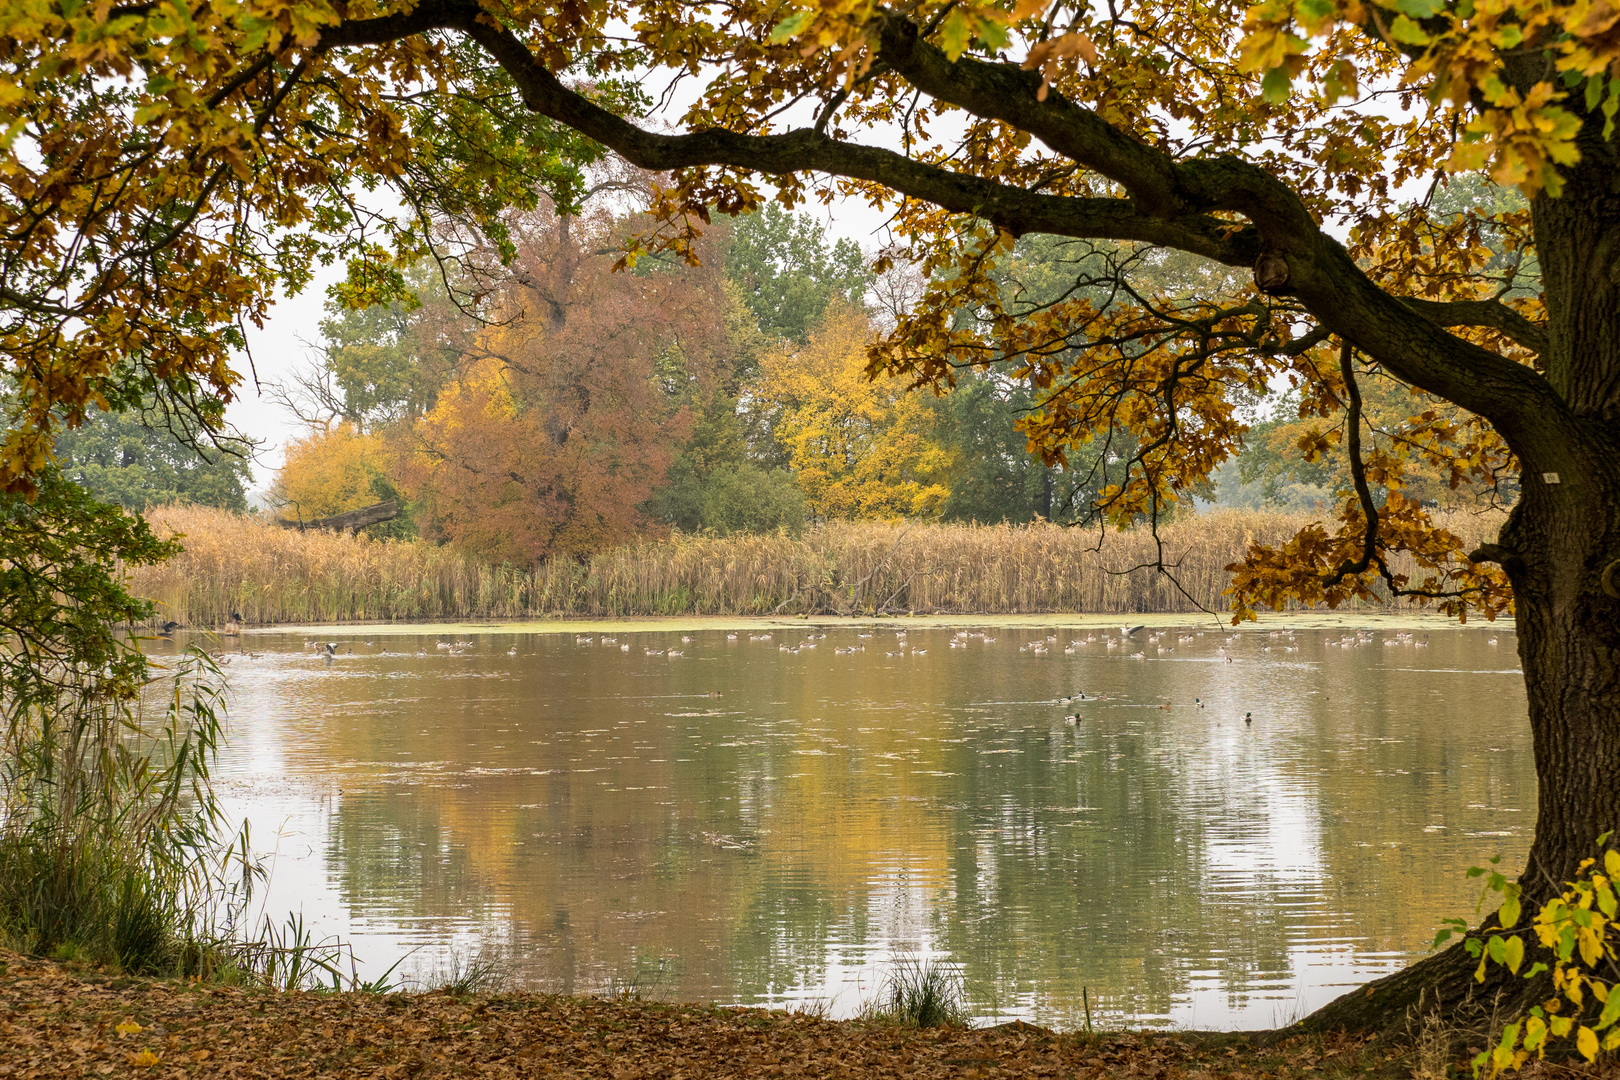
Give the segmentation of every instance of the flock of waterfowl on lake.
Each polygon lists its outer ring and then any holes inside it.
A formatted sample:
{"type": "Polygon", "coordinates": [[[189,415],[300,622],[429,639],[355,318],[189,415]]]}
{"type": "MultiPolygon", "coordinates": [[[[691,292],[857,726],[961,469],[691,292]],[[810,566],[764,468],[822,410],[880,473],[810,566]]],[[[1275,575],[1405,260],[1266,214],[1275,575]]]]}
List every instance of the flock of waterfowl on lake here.
{"type": "MultiPolygon", "coordinates": [[[[1241,633],[1182,627],[1149,628],[1144,625],[1126,625],[1113,629],[1087,629],[1065,633],[1016,629],[956,629],[944,644],[949,651],[997,644],[998,636],[1023,637],[1016,652],[1035,658],[1052,654],[1143,660],[1197,659],[1232,664],[1244,653],[1253,662],[1254,642],[1260,654],[1294,654],[1302,648],[1297,629],[1241,633]],[[1213,650],[1199,646],[1208,637],[1216,637],[1213,650]]],[[[705,647],[768,647],[780,654],[794,655],[816,650],[830,639],[826,627],[810,626],[747,631],[737,630],[681,633],[677,644],[664,632],[651,630],[636,634],[576,634],[574,646],[635,654],[667,662],[701,654],[705,647]]],[[[835,630],[830,651],[836,655],[862,654],[870,647],[891,659],[926,657],[928,649],[912,642],[912,634],[931,638],[936,631],[867,626],[835,630]]],[[[1384,648],[1428,648],[1429,638],[1407,631],[1379,632],[1357,629],[1323,639],[1323,649],[1355,649],[1381,643],[1384,648]]],[[[304,641],[304,650],[329,664],[342,657],[380,652],[376,640],[326,641],[311,638],[304,641]]],[[[452,657],[487,654],[476,640],[440,636],[434,647],[435,654],[452,657]]],[[[1057,706],[1077,706],[1062,718],[1072,726],[1086,722],[1080,703],[1107,701],[1109,694],[1078,692],[1055,699],[1057,706]]],[[[233,612],[225,637],[240,636],[240,616],[233,612]]],[[[160,628],[160,637],[170,637],[180,624],[171,622],[160,628]]],[[[1246,725],[1254,725],[1254,713],[1247,711],[1241,716],[1246,725]]],[[[515,642],[503,654],[513,658],[520,653],[515,642]]],[[[1202,697],[1195,697],[1188,707],[1205,709],[1202,697]]],[[[1499,637],[1493,632],[1487,644],[1497,646],[1499,637]]],[[[414,652],[419,659],[430,655],[424,648],[414,652]]],[[[259,655],[242,650],[241,654],[257,659],[259,655]]],[[[1171,704],[1162,703],[1156,707],[1169,711],[1171,704]]],[[[228,664],[228,654],[215,657],[228,664]]]]}

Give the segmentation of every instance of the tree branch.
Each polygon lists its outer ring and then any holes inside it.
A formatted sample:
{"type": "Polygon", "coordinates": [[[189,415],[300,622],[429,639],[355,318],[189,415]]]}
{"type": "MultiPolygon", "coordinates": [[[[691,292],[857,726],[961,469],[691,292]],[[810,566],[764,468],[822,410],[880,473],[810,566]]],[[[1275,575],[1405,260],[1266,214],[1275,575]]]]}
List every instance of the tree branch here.
{"type": "MultiPolygon", "coordinates": [[[[1125,186],[1130,199],[1054,197],[920,162],[887,150],[838,141],[810,128],[771,135],[745,135],[718,128],[668,136],[645,131],[563,85],[513,32],[467,0],[429,0],[407,14],[351,22],[323,31],[320,47],[374,43],[433,29],[457,29],[472,38],[514,79],[528,108],[581,132],[642,167],[661,171],[720,165],[772,175],[819,172],[875,183],[954,212],[979,216],[1014,234],[1032,232],[1163,245],[1236,266],[1251,265],[1262,252],[1284,264],[1286,288],[1327,328],[1403,380],[1488,419],[1520,453],[1557,466],[1559,439],[1548,434],[1568,430],[1574,419],[1546,379],[1524,365],[1458,338],[1367,278],[1343,246],[1320,228],[1298,196],[1283,181],[1256,165],[1231,155],[1182,161],[1137,141],[1056,92],[1038,100],[1039,78],[1013,65],[964,57],[953,63],[910,22],[889,12],[879,16],[878,59],[926,94],[1033,133],[1059,152],[1125,186]],[[1247,227],[1213,216],[1213,211],[1238,211],[1253,223],[1247,227]]],[[[1473,311],[1469,318],[1489,317],[1522,334],[1525,328],[1493,312],[1473,311]]]]}
{"type": "Polygon", "coordinates": [[[1547,347],[1547,334],[1545,329],[1498,301],[1489,300],[1439,302],[1406,297],[1402,302],[1424,318],[1441,327],[1466,326],[1480,326],[1497,330],[1518,344],[1538,354],[1544,352],[1547,347]]]}

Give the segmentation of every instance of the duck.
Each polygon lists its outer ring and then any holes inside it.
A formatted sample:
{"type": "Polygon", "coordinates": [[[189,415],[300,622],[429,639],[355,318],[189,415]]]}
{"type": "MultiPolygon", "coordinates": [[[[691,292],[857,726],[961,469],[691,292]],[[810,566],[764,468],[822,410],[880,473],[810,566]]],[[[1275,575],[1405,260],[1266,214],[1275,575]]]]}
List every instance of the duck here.
{"type": "Polygon", "coordinates": [[[1079,714],[1069,714],[1064,717],[1065,721],[1069,724],[1073,725],[1083,721],[1084,718],[1079,714]]]}
{"type": "Polygon", "coordinates": [[[1203,708],[1205,707],[1200,698],[1195,697],[1195,706],[1199,708],[1203,708]]]}
{"type": "Polygon", "coordinates": [[[1245,716],[1245,725],[1252,725],[1253,722],[1252,713],[1246,711],[1245,716]]]}

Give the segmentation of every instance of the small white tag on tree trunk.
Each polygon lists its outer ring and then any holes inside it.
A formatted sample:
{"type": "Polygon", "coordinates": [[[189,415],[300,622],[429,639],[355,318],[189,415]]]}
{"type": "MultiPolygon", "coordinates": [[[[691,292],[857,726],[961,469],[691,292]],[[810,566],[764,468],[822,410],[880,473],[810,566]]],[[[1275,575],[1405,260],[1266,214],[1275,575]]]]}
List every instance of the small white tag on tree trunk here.
{"type": "Polygon", "coordinates": [[[1552,485],[1556,485],[1560,483],[1559,473],[1554,472],[1543,472],[1542,477],[1545,484],[1552,485]]]}

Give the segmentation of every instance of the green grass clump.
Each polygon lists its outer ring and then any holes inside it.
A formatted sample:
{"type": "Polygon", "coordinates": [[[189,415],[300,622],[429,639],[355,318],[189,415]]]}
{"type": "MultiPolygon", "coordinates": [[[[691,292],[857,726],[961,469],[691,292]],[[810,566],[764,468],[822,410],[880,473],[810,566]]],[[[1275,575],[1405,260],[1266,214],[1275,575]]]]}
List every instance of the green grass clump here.
{"type": "Polygon", "coordinates": [[[964,1026],[968,1019],[963,982],[959,969],[954,966],[933,961],[902,960],[898,962],[885,980],[878,998],[865,1008],[863,1020],[917,1028],[964,1026]]]}

